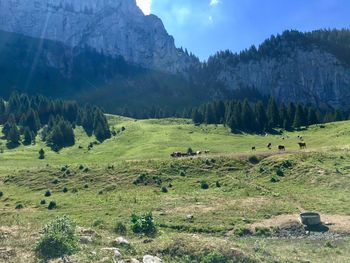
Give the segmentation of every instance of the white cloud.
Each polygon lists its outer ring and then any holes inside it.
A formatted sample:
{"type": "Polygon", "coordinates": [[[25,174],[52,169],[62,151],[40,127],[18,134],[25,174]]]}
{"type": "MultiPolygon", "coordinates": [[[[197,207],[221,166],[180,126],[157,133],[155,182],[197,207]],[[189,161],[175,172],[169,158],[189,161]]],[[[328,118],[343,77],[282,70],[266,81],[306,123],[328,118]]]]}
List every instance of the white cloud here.
{"type": "Polygon", "coordinates": [[[211,0],[210,2],[210,6],[214,6],[218,5],[221,1],[219,0],[211,0]]]}
{"type": "MultiPolygon", "coordinates": [[[[136,0],[136,2],[139,7],[143,12],[145,15],[149,15],[151,12],[151,8],[152,0],[136,0]]],[[[219,0],[215,0],[217,1],[219,0]]]]}

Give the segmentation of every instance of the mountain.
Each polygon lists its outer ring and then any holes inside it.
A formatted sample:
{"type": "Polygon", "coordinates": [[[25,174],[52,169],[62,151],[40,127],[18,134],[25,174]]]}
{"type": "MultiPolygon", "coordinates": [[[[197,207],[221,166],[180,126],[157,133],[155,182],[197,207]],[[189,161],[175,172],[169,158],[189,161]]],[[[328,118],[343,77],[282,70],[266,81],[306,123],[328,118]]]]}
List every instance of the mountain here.
{"type": "Polygon", "coordinates": [[[110,56],[121,56],[127,61],[143,67],[174,73],[184,72],[193,64],[198,63],[198,59],[175,47],[174,40],[166,31],[162,22],[159,18],[153,15],[145,16],[137,6],[135,0],[59,0],[0,0],[0,30],[8,32],[17,33],[36,38],[51,40],[61,42],[66,46],[75,48],[89,47],[110,56]]]}
{"type": "Polygon", "coordinates": [[[257,47],[253,46],[239,53],[227,51],[219,52],[202,64],[194,55],[175,47],[173,38],[167,33],[161,20],[153,15],[145,16],[137,6],[135,0],[20,0],[0,0],[0,96],[7,96],[14,89],[31,93],[40,93],[44,95],[90,101],[103,107],[113,113],[119,113],[126,108],[135,112],[139,117],[145,108],[166,107],[170,111],[191,107],[203,102],[219,99],[260,99],[272,95],[280,102],[286,103],[292,101],[324,108],[350,108],[350,30],[321,30],[310,32],[286,31],[280,35],[272,36],[257,47]]]}
{"type": "Polygon", "coordinates": [[[295,31],[285,31],[282,35],[273,36],[264,42],[257,48],[253,46],[249,49],[237,54],[228,51],[220,52],[209,58],[202,71],[200,79],[206,78],[207,83],[219,83],[230,92],[239,89],[251,88],[263,95],[272,95],[281,102],[287,102],[292,101],[315,105],[322,108],[350,108],[350,30],[319,30],[306,33],[295,31]]]}
{"type": "Polygon", "coordinates": [[[172,111],[193,105],[207,99],[203,97],[206,93],[201,93],[197,85],[192,84],[186,79],[180,76],[164,72],[145,68],[126,62],[122,56],[107,56],[88,47],[82,48],[74,48],[66,46],[60,42],[29,37],[18,34],[0,31],[0,96],[7,98],[14,90],[31,94],[41,94],[51,97],[77,100],[86,103],[98,104],[104,108],[107,112],[120,114],[128,110],[133,116],[144,117],[143,113],[153,107],[160,107],[164,110],[172,111]]]}

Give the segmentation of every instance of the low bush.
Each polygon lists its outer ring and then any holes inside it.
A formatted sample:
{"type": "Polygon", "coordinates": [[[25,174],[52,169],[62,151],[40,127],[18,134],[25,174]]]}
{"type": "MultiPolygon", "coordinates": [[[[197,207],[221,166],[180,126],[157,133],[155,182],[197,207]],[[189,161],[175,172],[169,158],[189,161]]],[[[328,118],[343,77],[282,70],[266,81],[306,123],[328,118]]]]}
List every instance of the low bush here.
{"type": "Polygon", "coordinates": [[[270,236],[271,232],[271,230],[269,228],[265,227],[256,227],[255,230],[255,235],[258,236],[270,236]]]}
{"type": "Polygon", "coordinates": [[[163,186],[161,189],[161,190],[163,193],[167,193],[168,191],[167,187],[163,186]]]}
{"type": "Polygon", "coordinates": [[[275,183],[279,182],[279,180],[276,176],[272,176],[274,177],[271,177],[270,181],[273,183],[275,183]]]}
{"type": "Polygon", "coordinates": [[[50,201],[49,206],[48,204],[48,209],[51,210],[58,208],[57,207],[57,205],[55,201],[50,201]]]}
{"type": "Polygon", "coordinates": [[[284,175],[284,174],[283,170],[279,169],[276,170],[276,175],[280,177],[283,177],[284,175]]]}
{"type": "Polygon", "coordinates": [[[221,184],[218,180],[216,183],[216,187],[219,188],[221,187],[221,184]]]}
{"type": "Polygon", "coordinates": [[[45,205],[46,204],[46,200],[44,199],[40,201],[40,203],[41,205],[45,205]]]}
{"type": "Polygon", "coordinates": [[[49,190],[47,190],[44,195],[46,197],[50,197],[51,195],[51,191],[49,190]]]}
{"type": "Polygon", "coordinates": [[[117,222],[114,228],[114,232],[117,234],[121,235],[125,235],[127,231],[127,227],[121,222],[117,222]]]}
{"type": "Polygon", "coordinates": [[[66,255],[70,255],[77,251],[78,247],[78,239],[75,233],[76,227],[75,223],[70,219],[66,216],[57,218],[43,228],[42,234],[39,240],[36,245],[35,250],[37,254],[40,258],[49,259],[62,257],[66,255]]]}
{"type": "Polygon", "coordinates": [[[4,196],[2,195],[4,195],[2,191],[0,191],[0,198],[4,196]]]}
{"type": "Polygon", "coordinates": [[[68,188],[66,187],[64,187],[62,191],[63,193],[67,193],[68,192],[68,188]]]}
{"type": "Polygon", "coordinates": [[[252,235],[252,231],[248,228],[244,227],[239,227],[234,230],[234,234],[240,237],[252,235]]]}
{"type": "Polygon", "coordinates": [[[150,235],[154,235],[156,232],[156,227],[153,219],[152,212],[141,215],[137,215],[133,214],[131,217],[131,224],[132,222],[131,228],[134,233],[139,234],[144,234],[150,236],[150,235]]]}
{"type": "Polygon", "coordinates": [[[232,261],[231,261],[219,252],[214,251],[216,252],[211,252],[211,253],[203,257],[202,261],[200,262],[207,263],[223,263],[234,262],[232,261]]]}
{"type": "Polygon", "coordinates": [[[24,205],[22,203],[18,203],[17,205],[16,203],[15,209],[19,210],[24,208],[24,205]]]}
{"type": "Polygon", "coordinates": [[[205,181],[201,181],[201,188],[207,190],[205,189],[209,189],[209,184],[205,181]]]}
{"type": "Polygon", "coordinates": [[[252,164],[258,164],[259,162],[259,160],[257,156],[253,155],[254,156],[250,156],[248,159],[248,161],[252,164]]]}

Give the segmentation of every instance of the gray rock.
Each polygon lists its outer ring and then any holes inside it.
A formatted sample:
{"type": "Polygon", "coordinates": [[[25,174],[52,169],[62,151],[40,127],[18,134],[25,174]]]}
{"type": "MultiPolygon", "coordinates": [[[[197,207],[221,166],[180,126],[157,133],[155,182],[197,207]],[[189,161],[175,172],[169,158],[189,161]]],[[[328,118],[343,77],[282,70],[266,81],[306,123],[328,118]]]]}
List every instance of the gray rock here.
{"type": "Polygon", "coordinates": [[[143,258],[143,263],[161,263],[162,261],[161,259],[155,256],[147,255],[146,254],[143,258]]]}
{"type": "Polygon", "coordinates": [[[119,237],[115,239],[112,243],[114,246],[123,245],[130,245],[130,242],[124,238],[123,237],[119,237]]]}
{"type": "Polygon", "coordinates": [[[92,237],[90,236],[81,236],[80,239],[80,243],[84,244],[88,244],[93,242],[92,237]]]}

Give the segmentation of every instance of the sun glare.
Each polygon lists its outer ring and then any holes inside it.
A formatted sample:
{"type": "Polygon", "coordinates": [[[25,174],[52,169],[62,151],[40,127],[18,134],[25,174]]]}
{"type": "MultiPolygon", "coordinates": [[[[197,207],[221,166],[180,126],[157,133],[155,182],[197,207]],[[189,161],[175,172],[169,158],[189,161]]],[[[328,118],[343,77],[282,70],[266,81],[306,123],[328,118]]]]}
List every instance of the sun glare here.
{"type": "Polygon", "coordinates": [[[151,12],[151,0],[136,0],[137,4],[141,10],[142,10],[145,15],[149,15],[151,12]]]}

